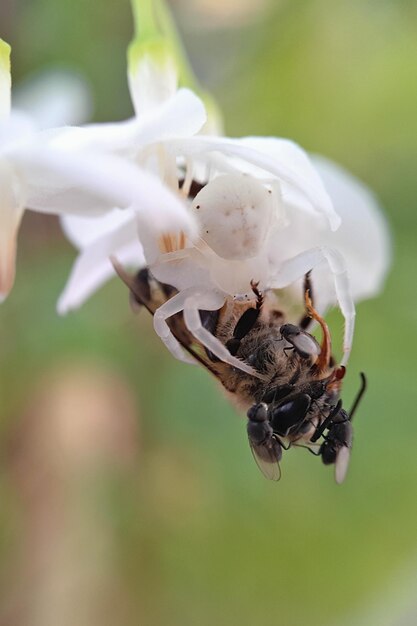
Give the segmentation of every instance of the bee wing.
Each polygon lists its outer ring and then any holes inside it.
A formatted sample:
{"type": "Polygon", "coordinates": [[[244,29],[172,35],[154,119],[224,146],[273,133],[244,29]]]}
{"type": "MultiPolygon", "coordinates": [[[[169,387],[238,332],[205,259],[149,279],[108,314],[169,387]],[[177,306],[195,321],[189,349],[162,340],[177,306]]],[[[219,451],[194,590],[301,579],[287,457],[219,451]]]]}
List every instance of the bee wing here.
{"type": "Polygon", "coordinates": [[[253,443],[249,440],[251,450],[256,463],[263,474],[267,479],[277,481],[281,478],[281,472],[279,464],[279,461],[282,455],[282,452],[280,444],[277,440],[273,439],[270,443],[270,445],[263,444],[259,445],[253,443]]]}
{"type": "Polygon", "coordinates": [[[337,484],[341,484],[344,480],[346,476],[348,468],[350,457],[350,453],[351,451],[349,447],[343,446],[338,453],[335,464],[335,479],[337,484]]]}

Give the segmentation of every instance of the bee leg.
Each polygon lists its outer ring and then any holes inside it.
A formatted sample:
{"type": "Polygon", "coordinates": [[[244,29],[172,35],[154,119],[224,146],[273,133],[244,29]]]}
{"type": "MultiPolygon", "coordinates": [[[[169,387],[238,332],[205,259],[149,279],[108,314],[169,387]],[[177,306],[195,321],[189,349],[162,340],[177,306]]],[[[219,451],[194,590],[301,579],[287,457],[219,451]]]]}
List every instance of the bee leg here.
{"type": "Polygon", "coordinates": [[[241,340],[250,332],[257,320],[259,316],[260,311],[255,308],[248,308],[242,315],[236,325],[233,332],[233,337],[226,342],[226,346],[229,351],[232,355],[236,355],[237,352],[240,346],[241,340]]]}
{"type": "Polygon", "coordinates": [[[285,446],[280,438],[275,435],[274,434],[274,438],[277,439],[281,446],[285,451],[288,451],[291,447],[291,442],[286,446],[285,446]]]}
{"type": "Polygon", "coordinates": [[[361,381],[361,385],[351,408],[349,412],[350,419],[351,421],[361,400],[366,390],[367,386],[367,380],[365,375],[362,371],[360,374],[361,381]]]}
{"type": "Polygon", "coordinates": [[[256,282],[252,280],[250,283],[252,290],[255,295],[257,299],[256,305],[256,309],[260,311],[262,307],[264,302],[264,298],[263,294],[258,288],[259,282],[256,282]]]}
{"type": "Polygon", "coordinates": [[[317,457],[322,455],[321,448],[321,447],[316,451],[311,449],[310,447],[306,446],[300,446],[298,447],[303,447],[309,451],[312,454],[317,457]]]}
{"type": "Polygon", "coordinates": [[[235,356],[240,346],[241,341],[253,328],[258,318],[262,308],[264,300],[263,295],[257,288],[258,284],[252,281],[251,284],[252,289],[257,299],[256,306],[248,309],[242,314],[235,327],[233,333],[233,337],[226,342],[226,346],[230,353],[235,356]]]}
{"type": "Polygon", "coordinates": [[[317,312],[314,308],[308,292],[306,290],[305,296],[306,308],[311,318],[318,322],[322,330],[323,335],[320,349],[320,353],[314,365],[314,367],[321,371],[325,370],[330,364],[332,356],[331,338],[328,326],[325,321],[317,312]]]}
{"type": "Polygon", "coordinates": [[[314,449],[311,446],[307,445],[301,443],[293,442],[293,447],[306,449],[312,454],[317,457],[322,455],[321,448],[322,444],[315,444],[314,449]]]}
{"type": "MultiPolygon", "coordinates": [[[[304,275],[303,294],[309,293],[308,294],[314,308],[314,297],[312,288],[311,275],[311,270],[304,275]]],[[[307,309],[306,309],[305,313],[298,325],[302,330],[306,330],[312,324],[312,319],[307,309]]]]}
{"type": "MultiPolygon", "coordinates": [[[[323,434],[326,429],[332,424],[335,417],[340,413],[342,405],[342,401],[340,399],[332,409],[329,414],[321,424],[317,426],[316,430],[314,434],[310,439],[311,442],[316,442],[323,434]]],[[[343,421],[347,421],[345,418],[343,421]]]]}
{"type": "Polygon", "coordinates": [[[289,351],[293,351],[294,349],[294,347],[292,346],[285,346],[287,347],[283,348],[283,351],[286,357],[288,358],[288,356],[287,352],[289,351]]]}

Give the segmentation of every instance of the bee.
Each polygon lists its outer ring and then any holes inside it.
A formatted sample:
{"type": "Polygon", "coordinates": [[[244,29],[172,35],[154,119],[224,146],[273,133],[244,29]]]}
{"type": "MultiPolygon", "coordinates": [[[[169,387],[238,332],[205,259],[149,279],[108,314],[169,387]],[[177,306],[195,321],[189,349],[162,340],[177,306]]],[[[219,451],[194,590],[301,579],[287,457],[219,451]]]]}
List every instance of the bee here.
{"type": "MultiPolygon", "coordinates": [[[[255,282],[250,283],[254,300],[245,302],[227,298],[221,309],[212,311],[199,310],[202,326],[222,342],[231,354],[255,370],[259,376],[254,376],[223,361],[213,354],[194,337],[185,325],[182,312],[172,315],[168,321],[170,331],[185,350],[220,382],[233,403],[246,412],[249,444],[256,462],[265,477],[272,480],[279,480],[281,474],[280,467],[283,451],[295,446],[307,448],[327,465],[334,465],[336,482],[342,482],[346,474],[353,437],[351,419],[365,390],[366,379],[362,373],[362,385],[350,414],[343,409],[340,397],[342,382],[346,371],[344,366],[336,366],[331,351],[331,338],[327,324],[313,307],[310,274],[306,274],[304,283],[305,313],[298,326],[288,322],[273,292],[262,293],[255,282]],[[306,330],[313,320],[321,327],[322,338],[320,343],[306,330]]],[[[177,293],[176,289],[155,279],[148,268],[141,269],[136,276],[128,275],[116,260],[112,259],[116,272],[129,288],[131,302],[134,307],[143,306],[153,315],[158,308],[177,293]]]]}

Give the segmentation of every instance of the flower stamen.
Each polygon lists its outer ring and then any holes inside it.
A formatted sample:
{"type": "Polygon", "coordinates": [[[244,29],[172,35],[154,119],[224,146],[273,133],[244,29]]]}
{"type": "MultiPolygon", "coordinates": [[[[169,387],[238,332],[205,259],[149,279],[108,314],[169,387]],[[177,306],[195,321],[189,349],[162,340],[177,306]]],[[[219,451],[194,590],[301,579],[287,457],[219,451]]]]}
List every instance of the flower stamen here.
{"type": "Polygon", "coordinates": [[[185,249],[186,237],[185,232],[181,230],[179,233],[165,233],[159,238],[158,245],[159,249],[162,254],[170,253],[185,249]]]}
{"type": "Polygon", "coordinates": [[[190,194],[191,187],[193,182],[193,168],[190,159],[186,159],[185,174],[183,183],[181,189],[181,195],[186,199],[190,194]]]}

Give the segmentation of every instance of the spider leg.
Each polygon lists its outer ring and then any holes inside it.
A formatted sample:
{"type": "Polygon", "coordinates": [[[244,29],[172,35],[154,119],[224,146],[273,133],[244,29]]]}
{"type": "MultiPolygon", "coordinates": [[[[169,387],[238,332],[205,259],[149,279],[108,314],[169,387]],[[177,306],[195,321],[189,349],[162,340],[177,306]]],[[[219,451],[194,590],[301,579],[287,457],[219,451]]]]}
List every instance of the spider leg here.
{"type": "Polygon", "coordinates": [[[153,321],[155,330],[173,356],[179,360],[189,364],[196,364],[196,361],[186,353],[179,342],[174,336],[166,321],[171,316],[183,311],[187,298],[193,289],[187,289],[175,295],[161,306],[155,311],[153,321]]]}
{"type": "Polygon", "coordinates": [[[343,354],[341,365],[345,366],[348,360],[351,350],[354,331],[355,313],[355,309],[352,297],[350,291],[349,281],[345,264],[343,257],[336,250],[325,247],[318,247],[305,251],[282,263],[278,271],[271,277],[270,284],[270,288],[282,288],[291,284],[303,276],[315,267],[324,262],[326,262],[333,277],[336,294],[338,303],[345,320],[345,324],[343,354]]]}
{"type": "Polygon", "coordinates": [[[225,296],[220,292],[210,291],[202,293],[197,290],[191,295],[190,293],[186,299],[184,310],[184,317],[185,325],[191,333],[202,345],[223,362],[258,378],[263,378],[263,375],[258,372],[253,368],[231,354],[227,348],[211,333],[203,326],[199,312],[200,309],[209,310],[217,310],[223,305],[225,296]]]}

